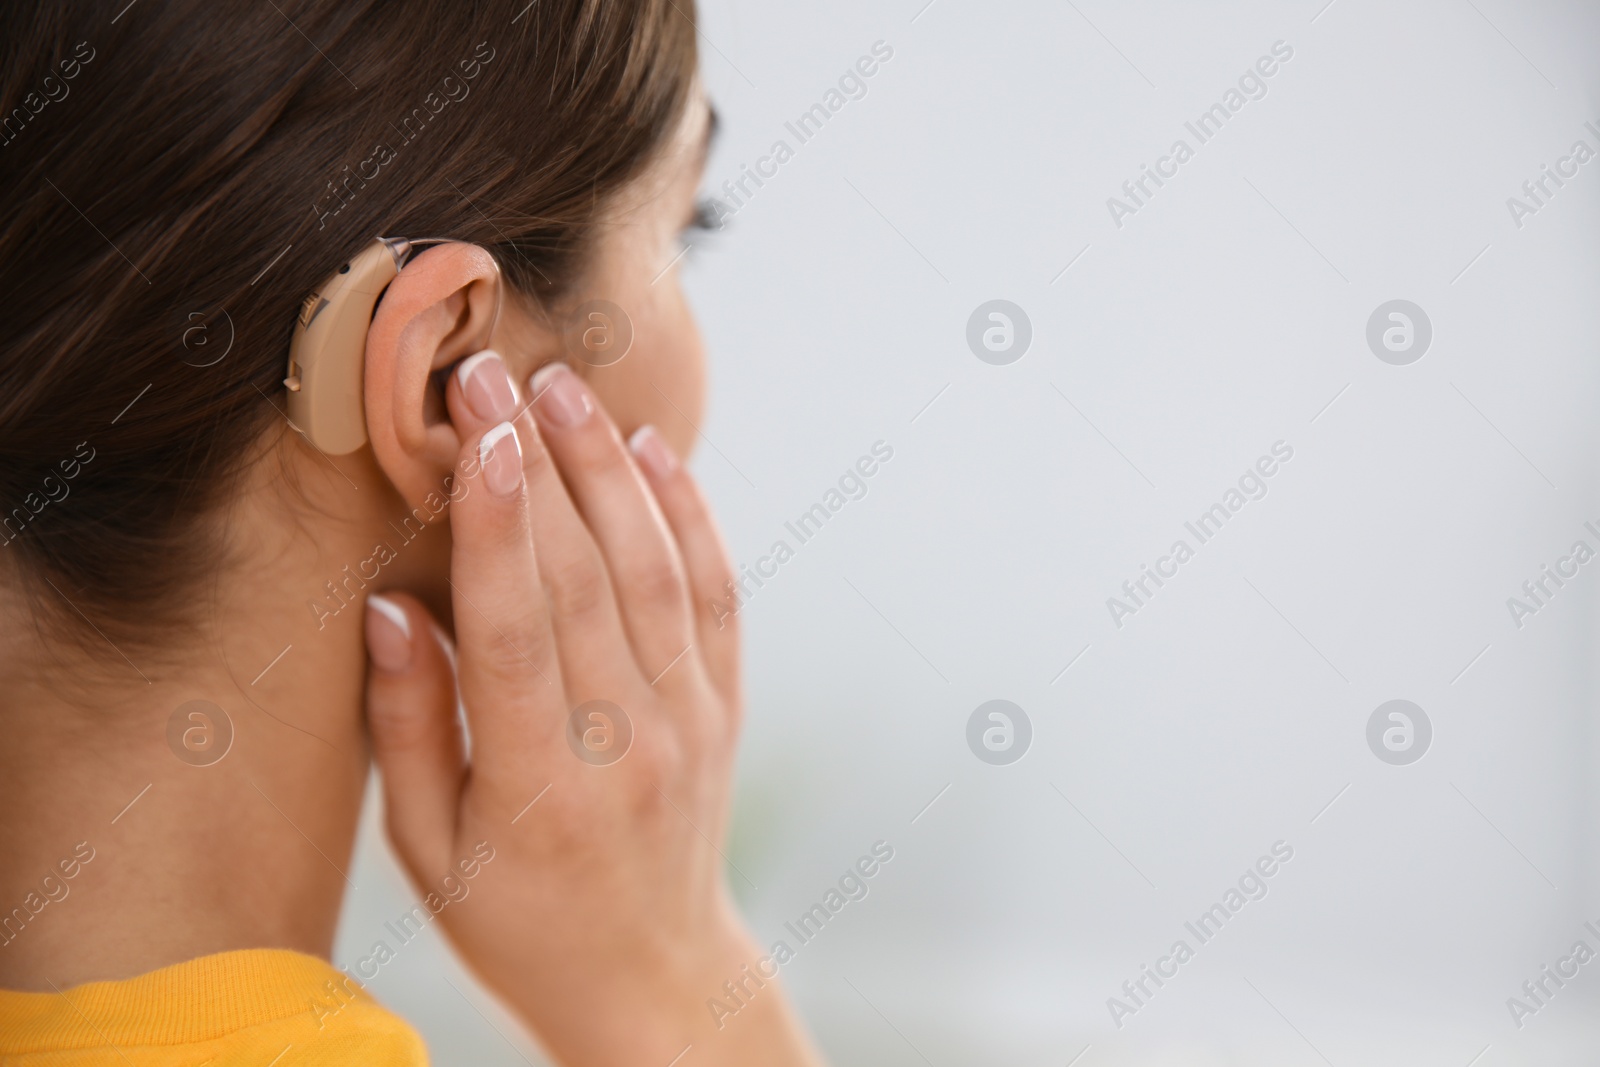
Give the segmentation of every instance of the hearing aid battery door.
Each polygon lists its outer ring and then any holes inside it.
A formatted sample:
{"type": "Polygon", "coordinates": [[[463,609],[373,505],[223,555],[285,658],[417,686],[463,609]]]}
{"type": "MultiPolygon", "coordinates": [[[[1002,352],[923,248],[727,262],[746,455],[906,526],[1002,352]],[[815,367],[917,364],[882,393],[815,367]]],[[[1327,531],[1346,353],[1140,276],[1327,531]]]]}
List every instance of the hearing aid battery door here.
{"type": "Polygon", "coordinates": [[[333,456],[352,453],[366,443],[364,400],[364,352],[366,337],[377,301],[399,270],[403,256],[402,242],[390,242],[375,240],[305,299],[294,328],[286,383],[289,419],[318,449],[333,456]]]}

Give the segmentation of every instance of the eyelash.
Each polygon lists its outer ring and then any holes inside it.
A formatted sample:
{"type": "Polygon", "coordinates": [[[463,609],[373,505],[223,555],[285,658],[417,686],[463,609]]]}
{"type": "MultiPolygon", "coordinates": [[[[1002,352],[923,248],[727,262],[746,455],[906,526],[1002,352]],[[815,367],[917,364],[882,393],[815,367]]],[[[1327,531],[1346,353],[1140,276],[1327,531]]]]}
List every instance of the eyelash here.
{"type": "Polygon", "coordinates": [[[685,228],[685,232],[692,231],[714,233],[724,228],[724,224],[720,220],[715,201],[708,197],[696,201],[693,214],[688,224],[685,228]]]}

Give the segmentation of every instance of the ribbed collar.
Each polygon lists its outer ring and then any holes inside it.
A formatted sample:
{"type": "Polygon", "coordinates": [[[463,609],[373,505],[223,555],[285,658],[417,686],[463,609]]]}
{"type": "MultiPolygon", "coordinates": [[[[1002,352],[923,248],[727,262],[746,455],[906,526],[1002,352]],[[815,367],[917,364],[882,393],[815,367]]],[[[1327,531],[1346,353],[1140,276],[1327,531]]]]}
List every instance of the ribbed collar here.
{"type": "Polygon", "coordinates": [[[58,993],[0,991],[0,1053],[13,1054],[42,1049],[92,1048],[107,1045],[176,1045],[217,1039],[234,1031],[313,1010],[313,999],[328,999],[325,982],[345,985],[346,977],[322,959],[289,950],[255,949],[220,953],[163,968],[130,979],[86,983],[58,993]]]}

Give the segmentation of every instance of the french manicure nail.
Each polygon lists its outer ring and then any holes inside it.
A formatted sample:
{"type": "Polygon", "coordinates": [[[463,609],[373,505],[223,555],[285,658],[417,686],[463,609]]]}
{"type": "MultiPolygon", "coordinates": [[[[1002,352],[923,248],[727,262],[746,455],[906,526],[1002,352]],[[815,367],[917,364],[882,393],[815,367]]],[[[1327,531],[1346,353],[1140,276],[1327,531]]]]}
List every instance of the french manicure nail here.
{"type": "Polygon", "coordinates": [[[370,657],[376,666],[389,673],[402,673],[411,663],[411,630],[406,614],[396,602],[374,593],[367,598],[366,641],[370,657]]]}
{"type": "Polygon", "coordinates": [[[516,492],[522,481],[522,448],[510,422],[502,422],[483,434],[479,444],[479,459],[485,481],[491,493],[502,496],[509,496],[516,492]]]}
{"type": "Polygon", "coordinates": [[[535,409],[551,424],[559,428],[569,428],[581,424],[593,410],[588,395],[570,368],[562,362],[548,364],[535,373],[530,384],[536,398],[535,409]]]}
{"type": "Polygon", "coordinates": [[[664,478],[678,468],[678,460],[653,426],[647,424],[636,430],[630,437],[628,442],[630,449],[644,467],[655,477],[664,478]]]}
{"type": "Polygon", "coordinates": [[[494,350],[484,350],[462,361],[457,372],[463,395],[469,408],[476,417],[486,422],[499,422],[510,418],[516,411],[517,401],[510,377],[500,356],[494,350]]]}

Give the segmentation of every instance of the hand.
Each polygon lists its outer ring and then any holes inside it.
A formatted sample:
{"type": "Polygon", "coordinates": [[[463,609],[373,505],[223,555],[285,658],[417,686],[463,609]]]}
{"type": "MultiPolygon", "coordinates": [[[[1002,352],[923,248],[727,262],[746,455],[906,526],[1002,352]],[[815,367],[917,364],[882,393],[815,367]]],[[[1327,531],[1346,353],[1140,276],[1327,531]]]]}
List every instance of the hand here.
{"type": "Polygon", "coordinates": [[[720,1025],[706,1003],[760,956],[727,897],[719,849],[726,827],[732,759],[741,709],[738,626],[711,605],[725,602],[733,573],[699,489],[651,428],[634,435],[631,450],[582,381],[563,364],[543,368],[529,387],[538,399],[521,415],[502,360],[490,352],[464,362],[447,387],[448,410],[463,442],[451,512],[455,659],[421,603],[404,594],[381,597],[368,609],[368,714],[394,848],[462,957],[565,1064],[666,1064],[692,1045],[679,1067],[719,1063],[816,1064],[774,978],[720,1025]],[[458,689],[471,737],[470,758],[457,715],[458,689]],[[616,760],[630,726],[632,742],[616,760]]]}

